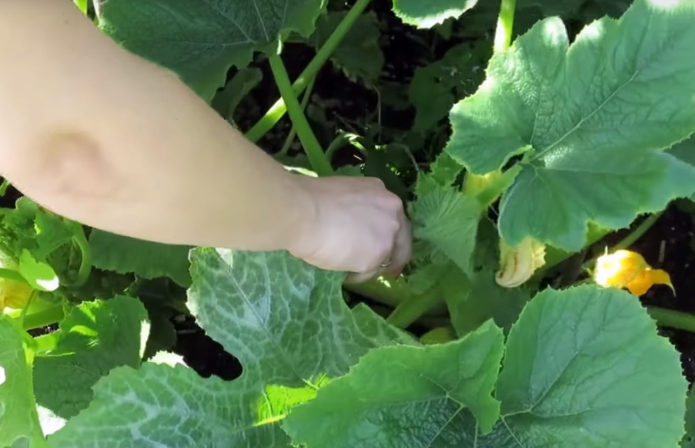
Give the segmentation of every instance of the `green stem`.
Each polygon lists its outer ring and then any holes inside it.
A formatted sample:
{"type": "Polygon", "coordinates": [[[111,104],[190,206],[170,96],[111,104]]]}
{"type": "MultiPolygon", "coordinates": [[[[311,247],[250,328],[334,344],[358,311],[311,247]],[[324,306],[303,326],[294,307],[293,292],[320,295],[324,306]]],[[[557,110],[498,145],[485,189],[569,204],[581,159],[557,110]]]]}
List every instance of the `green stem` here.
{"type": "Polygon", "coordinates": [[[415,296],[412,296],[401,302],[391,314],[387,317],[387,322],[399,328],[404,329],[408,327],[426,313],[437,306],[443,301],[440,295],[433,293],[415,296]]]}
{"type": "Polygon", "coordinates": [[[0,278],[3,278],[23,283],[28,285],[28,283],[21,274],[17,271],[10,269],[4,268],[0,268],[0,278]]]}
{"type": "MultiPolygon", "coordinates": [[[[608,252],[614,252],[618,250],[625,249],[633,245],[637,241],[656,223],[663,213],[663,211],[658,213],[653,214],[648,217],[626,236],[615,245],[608,249],[608,252]]],[[[597,256],[585,261],[582,265],[582,270],[587,270],[595,263],[599,256],[597,256]]]]}
{"type": "Polygon", "coordinates": [[[610,249],[613,251],[621,249],[625,249],[631,246],[645,234],[658,220],[662,215],[664,211],[657,213],[653,214],[648,217],[637,227],[632,231],[625,237],[610,249]]]}
{"type": "MultiPolygon", "coordinates": [[[[297,134],[294,124],[286,138],[284,143],[282,147],[278,153],[278,155],[282,156],[286,156],[297,134]]],[[[307,107],[308,101],[311,95],[315,81],[314,77],[310,82],[306,90],[302,99],[301,106],[303,112],[305,112],[307,107]]]]}
{"type": "Polygon", "coordinates": [[[308,157],[314,171],[320,176],[330,175],[333,171],[329,162],[311,128],[298,100],[297,99],[291,85],[290,80],[284,65],[279,55],[274,54],[269,57],[270,66],[275,79],[276,83],[287,106],[290,117],[308,157]]]}
{"type": "Polygon", "coordinates": [[[37,328],[41,328],[61,321],[64,316],[64,307],[62,303],[51,303],[41,299],[37,300],[32,300],[33,304],[27,304],[26,308],[13,312],[8,315],[11,319],[21,324],[25,330],[29,330],[37,328]]]}
{"type": "MultiPolygon", "coordinates": [[[[368,5],[371,0],[358,0],[349,11],[309,64],[295,81],[292,87],[295,96],[301,94],[307,86],[310,80],[314,79],[316,75],[330,57],[368,5]]],[[[271,107],[261,119],[246,133],[246,137],[253,142],[257,142],[278,122],[287,111],[287,107],[285,103],[285,98],[279,98],[271,107]]]]}
{"type": "Polygon", "coordinates": [[[486,209],[492,205],[499,197],[505,191],[510,187],[521,170],[521,165],[517,164],[498,176],[493,177],[483,190],[476,194],[479,203],[486,209]]]}
{"type": "Polygon", "coordinates": [[[7,191],[11,184],[10,183],[8,180],[4,179],[0,185],[0,197],[4,197],[7,191]]]}
{"type": "Polygon", "coordinates": [[[355,293],[381,304],[394,308],[400,304],[401,302],[410,298],[410,292],[405,288],[401,287],[395,283],[387,282],[378,279],[360,283],[344,283],[343,287],[348,291],[355,293]]]}
{"type": "Polygon", "coordinates": [[[676,329],[683,330],[695,333],[695,315],[674,310],[657,307],[647,307],[647,310],[651,317],[656,320],[657,324],[662,327],[668,327],[676,329]]]}
{"type": "MultiPolygon", "coordinates": [[[[656,223],[664,211],[651,215],[647,218],[637,227],[625,237],[615,245],[610,248],[609,252],[630,247],[640,238],[656,223]]],[[[555,257],[544,266],[537,271],[537,275],[543,275],[566,260],[574,254],[574,252],[564,253],[555,257]]],[[[606,231],[596,232],[589,237],[585,247],[591,246],[610,233],[610,230],[604,230],[606,231]]],[[[582,270],[588,269],[593,262],[597,259],[597,256],[586,261],[582,265],[582,270]]]]}
{"type": "Polygon", "coordinates": [[[84,230],[81,224],[75,222],[74,225],[73,241],[77,246],[81,254],[81,260],[76,279],[73,285],[77,287],[82,286],[87,280],[91,273],[92,265],[92,257],[91,248],[84,233],[84,230]]]}
{"type": "Polygon", "coordinates": [[[513,31],[514,17],[516,0],[501,0],[500,12],[499,15],[494,40],[493,52],[499,52],[504,51],[510,47],[512,39],[513,31]]]}

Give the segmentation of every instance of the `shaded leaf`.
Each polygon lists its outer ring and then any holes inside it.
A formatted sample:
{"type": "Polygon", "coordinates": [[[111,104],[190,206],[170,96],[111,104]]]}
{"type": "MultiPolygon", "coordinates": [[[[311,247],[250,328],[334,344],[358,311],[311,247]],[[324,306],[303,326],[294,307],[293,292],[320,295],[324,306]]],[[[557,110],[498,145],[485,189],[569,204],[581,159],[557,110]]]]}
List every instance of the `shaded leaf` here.
{"type": "Polygon", "coordinates": [[[94,229],[89,236],[89,242],[92,249],[92,259],[94,266],[103,269],[123,273],[134,273],[143,278],[152,279],[159,277],[169,277],[182,286],[190,286],[190,280],[188,254],[190,246],[164,244],[132,238],[94,229]]]}
{"type": "MultiPolygon", "coordinates": [[[[380,46],[380,32],[378,19],[374,12],[368,12],[359,16],[331,56],[331,61],[349,77],[354,80],[358,79],[368,85],[374,85],[380,76],[384,63],[384,56],[380,46]]],[[[348,11],[330,12],[319,18],[316,24],[316,30],[309,40],[318,51],[323,45],[346,15],[348,11]]]]}
{"type": "Polygon", "coordinates": [[[234,121],[234,114],[238,106],[241,102],[262,80],[262,71],[254,67],[248,67],[239,70],[223,89],[216,94],[211,105],[222,117],[233,123],[234,121]]]}

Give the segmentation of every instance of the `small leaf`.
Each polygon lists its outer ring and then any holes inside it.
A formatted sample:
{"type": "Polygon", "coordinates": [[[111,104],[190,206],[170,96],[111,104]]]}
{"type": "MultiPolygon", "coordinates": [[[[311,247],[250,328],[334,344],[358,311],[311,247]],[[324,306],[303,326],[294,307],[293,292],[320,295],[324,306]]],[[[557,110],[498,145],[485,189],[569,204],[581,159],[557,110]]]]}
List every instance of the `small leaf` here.
{"type": "Polygon", "coordinates": [[[405,23],[420,28],[429,28],[442,23],[447,19],[452,18],[457,18],[476,4],[478,0],[394,0],[393,12],[405,23]]]}
{"type": "Polygon", "coordinates": [[[411,215],[413,222],[413,231],[414,237],[426,243],[423,253],[415,253],[416,257],[428,256],[428,252],[437,252],[445,255],[465,272],[470,272],[472,268],[472,257],[475,247],[476,235],[482,209],[476,199],[465,195],[451,188],[432,185],[429,192],[418,198],[411,206],[411,215]]]}
{"type": "Polygon", "coordinates": [[[417,442],[417,446],[438,447],[469,446],[466,442],[471,442],[463,429],[463,413],[469,410],[476,416],[483,431],[488,431],[498,418],[499,405],[491,396],[499,367],[503,349],[503,332],[491,323],[487,323],[478,330],[463,339],[445,344],[422,347],[399,346],[376,349],[365,355],[349,374],[332,382],[319,391],[317,398],[293,410],[283,426],[296,442],[306,444],[307,448],[400,447],[417,442]]]}
{"type": "MultiPolygon", "coordinates": [[[[380,46],[380,40],[381,36],[378,19],[374,12],[368,12],[359,16],[331,56],[332,63],[344,72],[347,77],[354,80],[358,79],[368,85],[374,85],[381,74],[384,63],[384,56],[380,46]]],[[[316,26],[316,30],[312,35],[310,40],[316,50],[320,49],[346,15],[348,11],[330,12],[318,19],[316,26]]]]}
{"type": "Polygon", "coordinates": [[[468,94],[472,93],[482,80],[483,71],[480,69],[489,58],[489,45],[486,41],[483,51],[483,46],[473,47],[469,44],[460,44],[449,49],[441,59],[422,67],[417,67],[408,88],[408,94],[410,101],[416,109],[416,115],[412,130],[421,131],[428,131],[445,118],[457,100],[468,94]]]}
{"type": "Polygon", "coordinates": [[[60,285],[59,278],[51,266],[46,263],[36,260],[29,251],[25,249],[21,254],[17,270],[32,288],[37,290],[46,292],[55,291],[60,285]]]}

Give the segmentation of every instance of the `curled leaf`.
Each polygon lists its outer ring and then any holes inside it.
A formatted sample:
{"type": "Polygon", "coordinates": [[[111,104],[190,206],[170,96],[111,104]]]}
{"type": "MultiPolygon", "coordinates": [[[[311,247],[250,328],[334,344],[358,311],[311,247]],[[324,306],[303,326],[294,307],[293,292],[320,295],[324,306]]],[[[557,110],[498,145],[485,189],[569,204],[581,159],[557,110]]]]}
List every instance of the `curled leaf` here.
{"type": "Polygon", "coordinates": [[[605,254],[597,259],[594,279],[597,284],[604,287],[626,288],[634,295],[639,296],[643,295],[655,284],[668,285],[673,291],[673,286],[669,274],[665,271],[661,269],[652,269],[640,254],[632,251],[624,250],[619,250],[611,254],[605,254]]]}
{"type": "Polygon", "coordinates": [[[501,286],[511,288],[519,286],[528,280],[536,270],[545,264],[545,245],[528,236],[519,244],[515,246],[511,246],[502,239],[500,241],[500,269],[496,274],[495,278],[497,283],[501,286]]]}

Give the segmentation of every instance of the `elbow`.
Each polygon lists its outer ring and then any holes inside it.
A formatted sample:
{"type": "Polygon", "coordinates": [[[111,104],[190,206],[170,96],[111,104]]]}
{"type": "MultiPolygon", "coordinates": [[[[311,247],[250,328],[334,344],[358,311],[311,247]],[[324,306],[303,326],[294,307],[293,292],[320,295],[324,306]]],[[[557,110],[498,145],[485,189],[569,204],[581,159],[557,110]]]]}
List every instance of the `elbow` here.
{"type": "Polygon", "coordinates": [[[4,168],[4,175],[22,191],[47,208],[77,220],[81,220],[95,213],[113,198],[118,187],[117,176],[98,141],[88,134],[69,128],[64,129],[54,129],[44,133],[34,141],[14,151],[6,158],[7,162],[4,168]]]}

